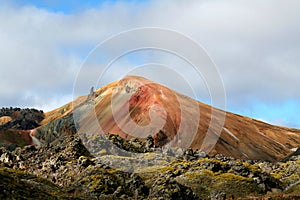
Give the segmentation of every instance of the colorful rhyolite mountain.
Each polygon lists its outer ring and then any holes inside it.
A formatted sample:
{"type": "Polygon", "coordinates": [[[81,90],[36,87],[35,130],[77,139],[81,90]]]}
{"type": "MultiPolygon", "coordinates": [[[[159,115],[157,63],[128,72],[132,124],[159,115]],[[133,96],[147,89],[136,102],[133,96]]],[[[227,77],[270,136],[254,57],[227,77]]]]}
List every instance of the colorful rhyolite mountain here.
{"type": "MultiPolygon", "coordinates": [[[[146,138],[150,133],[153,137],[157,146],[163,146],[173,139],[180,130],[185,133],[187,138],[191,132],[196,132],[191,141],[191,148],[204,150],[209,149],[202,143],[207,134],[217,138],[214,127],[209,127],[212,116],[211,112],[213,108],[210,106],[194,100],[178,93],[166,87],[141,77],[135,76],[127,76],[121,80],[105,86],[95,91],[94,94],[77,98],[74,102],[52,111],[45,114],[45,118],[42,125],[69,115],[76,109],[81,116],[79,123],[79,131],[88,131],[96,133],[100,132],[117,134],[124,138],[129,138],[133,137],[146,138]],[[152,125],[152,131],[140,131],[145,127],[150,124],[152,125]],[[133,126],[133,130],[128,130],[131,126],[133,121],[139,128],[133,126]],[[188,106],[198,104],[198,110],[188,106]],[[192,116],[200,116],[199,121],[195,120],[192,116]],[[92,105],[93,109],[89,109],[87,104],[92,105]],[[180,112],[183,105],[185,113],[180,112]],[[194,126],[197,127],[197,131],[192,130],[194,126]],[[96,116],[97,123],[93,122],[96,116]],[[182,120],[182,116],[187,117],[182,120]],[[164,124],[160,124],[162,120],[164,124]]],[[[248,159],[258,159],[274,161],[283,158],[292,152],[300,146],[300,130],[271,125],[257,120],[227,112],[225,112],[225,120],[218,141],[214,147],[209,153],[212,154],[220,153],[237,158],[248,159]]],[[[221,113],[222,111],[215,109],[214,110],[221,113]]],[[[216,120],[218,123],[218,116],[216,120]]]]}
{"type": "MultiPolygon", "coordinates": [[[[221,115],[223,111],[213,108],[210,106],[196,101],[159,84],[138,76],[127,76],[121,80],[105,86],[86,96],[78,97],[75,101],[45,114],[45,119],[41,122],[41,126],[31,132],[31,136],[35,137],[43,143],[56,138],[59,134],[59,130],[56,129],[56,136],[46,138],[42,136],[42,132],[47,132],[49,124],[55,122],[56,126],[64,124],[58,120],[73,120],[73,115],[77,120],[78,133],[88,131],[96,134],[105,133],[117,134],[126,139],[134,137],[145,138],[151,134],[157,146],[162,146],[168,143],[177,137],[178,132],[182,133],[184,137],[189,137],[189,134],[196,133],[191,137],[190,148],[197,149],[208,150],[210,154],[220,153],[237,158],[246,159],[259,159],[273,161],[281,159],[292,153],[298,147],[300,147],[300,130],[271,125],[257,120],[224,111],[225,117],[224,125],[219,130],[213,126],[210,127],[211,119],[215,120],[213,124],[222,125],[222,118],[218,118],[218,113],[221,115]],[[218,137],[218,133],[220,136],[215,146],[210,146],[202,143],[207,135],[213,139],[218,137]],[[212,116],[212,110],[216,112],[216,116],[212,116]],[[195,120],[194,116],[200,116],[199,120],[195,120]],[[80,119],[76,118],[75,115],[80,115],[80,119]],[[194,107],[188,105],[197,105],[197,109],[194,107]],[[193,127],[197,127],[196,131],[193,127]]],[[[66,126],[62,126],[63,131],[68,131],[66,126]]],[[[176,146],[176,142],[172,142],[172,146],[176,146]]]]}

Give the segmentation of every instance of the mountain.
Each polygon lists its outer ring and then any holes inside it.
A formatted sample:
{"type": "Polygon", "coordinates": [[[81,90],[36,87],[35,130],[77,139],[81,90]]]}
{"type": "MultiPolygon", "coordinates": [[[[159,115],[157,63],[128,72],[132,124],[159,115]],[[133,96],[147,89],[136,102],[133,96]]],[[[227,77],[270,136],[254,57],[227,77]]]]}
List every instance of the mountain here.
{"type": "Polygon", "coordinates": [[[141,139],[145,138],[151,134],[154,139],[155,146],[163,146],[171,141],[174,147],[180,142],[177,134],[180,130],[181,138],[191,138],[184,147],[190,147],[193,149],[210,150],[209,146],[202,144],[206,136],[213,138],[218,136],[216,127],[209,127],[212,119],[216,121],[216,125],[221,124],[221,120],[217,117],[224,112],[225,118],[224,125],[221,130],[219,139],[213,149],[207,153],[214,154],[221,153],[225,155],[241,159],[264,160],[275,161],[283,158],[294,151],[294,149],[300,146],[300,130],[282,127],[269,124],[247,117],[234,114],[229,112],[225,112],[200,102],[194,100],[164,86],[141,77],[135,76],[127,76],[121,80],[110,84],[91,92],[89,95],[79,97],[74,101],[50,112],[46,113],[43,121],[41,121],[42,126],[35,131],[34,135],[42,141],[50,141],[59,136],[55,134],[46,138],[41,133],[52,127],[52,132],[59,132],[61,128],[68,132],[76,132],[76,130],[69,120],[80,117],[77,124],[79,134],[85,132],[95,133],[116,134],[126,139],[135,137],[141,139]],[[67,123],[66,127],[63,127],[64,123],[60,123],[62,118],[67,123]],[[200,116],[199,121],[195,120],[193,116],[200,116]],[[215,117],[212,113],[213,109],[217,114],[215,117]],[[189,136],[194,132],[193,137],[189,136]]]}
{"type": "Polygon", "coordinates": [[[299,139],[299,130],[275,126],[245,117],[225,112],[224,126],[222,126],[222,119],[219,114],[223,112],[184,96],[163,86],[140,77],[128,76],[121,80],[110,84],[95,91],[91,90],[89,95],[79,97],[74,101],[52,111],[45,113],[32,109],[4,108],[0,110],[0,142],[5,147],[0,147],[0,199],[150,199],[254,199],[300,199],[300,172],[299,139]],[[209,145],[202,145],[204,138],[215,139],[218,125],[221,129],[220,137],[212,151],[209,151],[209,145]],[[175,145],[190,145],[193,149],[179,149],[175,145]],[[217,126],[209,128],[211,117],[217,126]],[[210,156],[200,150],[208,150],[210,156]],[[217,115],[212,117],[213,109],[217,115]],[[272,162],[280,158],[280,162],[272,162]],[[197,115],[201,115],[198,122],[197,115]],[[184,143],[184,138],[189,141],[184,143]]]}
{"type": "Polygon", "coordinates": [[[31,129],[33,129],[40,126],[40,122],[44,119],[44,115],[43,111],[41,111],[34,109],[7,108],[1,108],[0,111],[0,146],[4,146],[14,148],[17,146],[22,146],[30,144],[30,145],[34,145],[38,144],[37,139],[33,137],[31,129]]]}

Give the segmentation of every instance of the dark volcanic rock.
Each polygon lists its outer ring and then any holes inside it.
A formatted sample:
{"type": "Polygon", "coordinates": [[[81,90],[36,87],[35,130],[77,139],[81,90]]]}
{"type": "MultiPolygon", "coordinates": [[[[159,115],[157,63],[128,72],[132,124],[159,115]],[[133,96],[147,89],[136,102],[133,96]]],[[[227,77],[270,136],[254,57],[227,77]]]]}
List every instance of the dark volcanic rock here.
{"type": "Polygon", "coordinates": [[[298,148],[297,149],[297,150],[289,155],[285,158],[280,161],[285,162],[291,160],[299,160],[300,156],[300,147],[298,148]]]}
{"type": "Polygon", "coordinates": [[[72,114],[69,114],[64,117],[57,119],[46,124],[38,128],[37,129],[36,137],[42,142],[46,144],[53,143],[60,140],[60,138],[61,138],[67,135],[75,135],[77,131],[74,123],[73,116],[72,114]]]}
{"type": "MultiPolygon", "coordinates": [[[[23,194],[25,198],[30,198],[42,189],[41,198],[46,199],[223,199],[230,196],[239,197],[270,195],[272,196],[289,191],[292,197],[299,197],[297,191],[300,172],[300,164],[299,160],[274,163],[259,161],[244,161],[224,156],[220,154],[210,157],[202,152],[189,149],[180,157],[174,157],[173,161],[167,164],[157,166],[152,164],[133,172],[124,172],[117,169],[113,169],[103,163],[103,159],[109,163],[111,157],[116,157],[115,151],[110,146],[116,146],[126,152],[144,154],[146,163],[154,150],[161,153],[162,158],[170,155],[174,156],[176,151],[167,147],[155,149],[149,138],[145,141],[134,139],[126,140],[117,135],[100,135],[92,140],[77,136],[71,114],[38,129],[37,136],[45,144],[39,147],[32,146],[18,147],[11,151],[0,147],[0,170],[10,170],[8,175],[3,175],[10,184],[6,185],[2,182],[0,186],[3,191],[1,199],[8,199],[7,195],[13,191],[16,199],[20,198],[20,187],[25,186],[23,194]],[[104,156],[101,162],[86,149],[86,145],[92,145],[94,150],[100,152],[97,156],[104,156]],[[32,188],[37,189],[32,192],[32,188]]],[[[126,155],[118,157],[127,160],[126,155]]]]}
{"type": "Polygon", "coordinates": [[[40,122],[44,119],[44,115],[43,111],[39,110],[33,109],[7,108],[3,108],[1,109],[0,110],[0,117],[5,116],[11,117],[12,120],[6,124],[0,125],[0,130],[6,130],[10,129],[19,130],[29,130],[38,127],[40,122]]]}
{"type": "Polygon", "coordinates": [[[46,199],[44,200],[53,199],[68,199],[73,196],[67,193],[61,188],[47,180],[16,170],[5,168],[0,168],[0,199],[46,199]]]}
{"type": "Polygon", "coordinates": [[[162,174],[161,175],[158,179],[156,179],[154,183],[151,187],[149,198],[152,199],[156,198],[159,199],[170,200],[174,199],[183,200],[191,200],[202,199],[199,197],[189,188],[180,184],[174,178],[177,176],[173,173],[171,172],[167,172],[162,174]]]}

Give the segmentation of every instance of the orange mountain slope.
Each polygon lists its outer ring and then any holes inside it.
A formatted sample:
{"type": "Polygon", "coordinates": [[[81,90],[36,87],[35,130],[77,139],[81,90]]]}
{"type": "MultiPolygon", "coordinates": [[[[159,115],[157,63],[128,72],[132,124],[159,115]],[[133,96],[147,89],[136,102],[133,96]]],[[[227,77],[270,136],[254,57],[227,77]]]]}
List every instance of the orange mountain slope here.
{"type": "Polygon", "coordinates": [[[175,146],[180,143],[182,139],[188,138],[187,142],[182,146],[196,149],[211,150],[210,143],[204,145],[203,142],[209,136],[207,140],[217,138],[218,140],[216,144],[210,152],[211,154],[220,153],[238,158],[249,159],[260,159],[273,161],[278,160],[292,153],[292,149],[300,147],[300,130],[271,125],[257,120],[224,111],[225,117],[224,125],[222,126],[222,119],[217,116],[223,112],[210,106],[194,100],[178,93],[166,87],[148,80],[144,78],[135,76],[128,76],[121,80],[110,84],[95,91],[93,95],[79,97],[73,102],[45,114],[45,118],[42,122],[43,125],[67,115],[73,112],[75,120],[77,123],[79,134],[82,132],[88,132],[96,134],[101,133],[110,133],[117,134],[125,138],[137,137],[142,138],[152,135],[155,140],[156,145],[161,146],[168,144],[175,146]],[[215,124],[220,127],[209,126],[212,119],[215,120],[215,124]],[[212,110],[216,111],[217,115],[212,117],[212,110]],[[218,138],[218,129],[221,137],[218,138]],[[194,116],[200,116],[199,120],[194,116]]]}

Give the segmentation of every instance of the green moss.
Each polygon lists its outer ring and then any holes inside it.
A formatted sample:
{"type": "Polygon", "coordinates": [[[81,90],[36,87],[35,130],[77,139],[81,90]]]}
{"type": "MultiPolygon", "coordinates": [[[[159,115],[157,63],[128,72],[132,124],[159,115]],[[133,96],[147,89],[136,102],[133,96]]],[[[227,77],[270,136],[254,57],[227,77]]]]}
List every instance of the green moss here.
{"type": "Polygon", "coordinates": [[[143,153],[142,155],[144,160],[145,159],[150,160],[155,159],[156,154],[154,153],[143,153]]]}
{"type": "Polygon", "coordinates": [[[108,191],[108,185],[102,183],[102,179],[109,178],[106,176],[99,175],[95,175],[90,177],[89,176],[91,182],[90,189],[91,192],[102,191],[100,192],[107,193],[108,191]]]}
{"type": "Polygon", "coordinates": [[[12,175],[14,177],[24,177],[28,176],[32,177],[30,175],[22,171],[8,168],[0,168],[0,173],[4,173],[12,175]]]}
{"type": "Polygon", "coordinates": [[[179,183],[191,188],[197,195],[205,199],[209,196],[212,190],[222,191],[229,195],[232,194],[235,196],[240,197],[247,195],[260,193],[261,191],[251,178],[248,178],[230,173],[214,172],[210,170],[202,169],[204,170],[193,171],[189,171],[185,173],[180,176],[176,177],[176,179],[179,183]]]}
{"type": "Polygon", "coordinates": [[[250,171],[254,173],[261,172],[261,171],[258,165],[251,165],[250,163],[244,162],[243,165],[244,166],[250,170],[250,171]]]}
{"type": "Polygon", "coordinates": [[[281,179],[284,172],[283,170],[278,170],[271,172],[271,174],[274,178],[279,179],[281,179]]]}
{"type": "Polygon", "coordinates": [[[214,172],[213,172],[209,170],[203,170],[199,172],[199,171],[188,172],[183,175],[189,180],[194,180],[200,177],[202,177],[207,176],[212,177],[214,176],[214,172]]]}
{"type": "Polygon", "coordinates": [[[293,185],[284,192],[287,194],[295,194],[300,195],[300,182],[298,182],[298,183],[293,185]]]}
{"type": "Polygon", "coordinates": [[[174,167],[170,166],[171,165],[167,166],[154,165],[156,166],[151,166],[140,168],[139,169],[135,171],[144,181],[146,185],[150,187],[155,181],[155,179],[159,177],[163,173],[169,172],[173,172],[175,175],[175,171],[174,167]]]}
{"type": "Polygon", "coordinates": [[[74,160],[64,161],[65,164],[71,165],[75,163],[77,163],[77,159],[72,159],[74,160]]]}
{"type": "Polygon", "coordinates": [[[34,176],[18,170],[4,168],[0,168],[0,186],[1,190],[0,195],[0,199],[24,199],[28,198],[37,199],[66,199],[70,196],[62,190],[63,189],[45,179],[34,176]]]}
{"type": "Polygon", "coordinates": [[[113,193],[116,188],[119,184],[118,179],[115,173],[116,173],[116,170],[112,169],[107,170],[103,169],[97,169],[97,170],[93,172],[93,174],[88,175],[82,178],[79,182],[82,185],[86,185],[89,190],[88,192],[99,194],[109,194],[113,193]]]}
{"type": "Polygon", "coordinates": [[[284,184],[285,182],[285,185],[288,185],[293,184],[298,181],[300,180],[299,174],[292,174],[292,175],[282,178],[281,179],[284,184]]]}
{"type": "Polygon", "coordinates": [[[224,173],[219,175],[218,174],[217,179],[221,180],[230,181],[238,181],[236,182],[243,181],[247,181],[251,182],[253,180],[250,178],[248,178],[241,176],[230,173],[224,173]]]}
{"type": "Polygon", "coordinates": [[[227,165],[226,163],[219,160],[208,158],[203,158],[201,159],[200,159],[196,162],[200,163],[204,162],[208,162],[216,164],[219,164],[224,166],[227,165]]]}
{"type": "Polygon", "coordinates": [[[98,156],[107,155],[108,153],[106,149],[101,149],[101,150],[97,152],[97,154],[98,156]]]}
{"type": "Polygon", "coordinates": [[[192,162],[181,160],[177,160],[170,165],[174,166],[174,168],[179,168],[188,169],[190,167],[191,163],[192,162]]]}
{"type": "Polygon", "coordinates": [[[290,161],[292,162],[282,163],[279,164],[281,165],[280,167],[276,169],[271,172],[271,176],[282,181],[285,185],[289,185],[296,182],[300,179],[299,172],[300,166],[297,165],[298,163],[294,161],[290,161]],[[292,169],[291,170],[291,165],[293,165],[292,169]]]}

